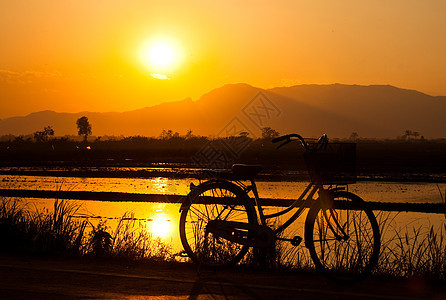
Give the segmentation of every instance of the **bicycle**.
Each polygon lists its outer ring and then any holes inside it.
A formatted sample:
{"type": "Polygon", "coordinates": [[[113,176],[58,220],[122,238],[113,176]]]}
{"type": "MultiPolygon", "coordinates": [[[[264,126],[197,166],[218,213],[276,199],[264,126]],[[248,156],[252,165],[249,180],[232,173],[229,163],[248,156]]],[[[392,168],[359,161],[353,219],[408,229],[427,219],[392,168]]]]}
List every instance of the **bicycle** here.
{"type": "Polygon", "coordinates": [[[339,283],[350,283],[358,281],[370,273],[377,263],[380,249],[380,234],[378,224],[372,211],[360,197],[346,190],[348,184],[356,182],[356,143],[328,143],[327,135],[322,135],[317,142],[308,143],[303,137],[297,134],[290,134],[273,139],[272,143],[283,142],[278,148],[294,141],[300,141],[305,150],[303,154],[310,177],[310,182],[298,198],[289,206],[275,213],[265,214],[260,199],[254,178],[263,168],[258,165],[233,165],[232,172],[218,172],[208,171],[208,180],[197,185],[191,184],[191,190],[181,205],[180,228],[180,238],[185,251],[192,261],[202,266],[220,268],[234,265],[241,261],[251,247],[271,247],[276,240],[290,242],[292,246],[297,246],[304,240],[299,236],[287,238],[278,236],[309,208],[304,227],[304,236],[305,244],[317,269],[330,279],[339,283]],[[293,210],[298,209],[282,224],[274,229],[268,226],[267,220],[277,218],[293,210]],[[254,199],[249,197],[250,191],[254,195],[254,199]]]}

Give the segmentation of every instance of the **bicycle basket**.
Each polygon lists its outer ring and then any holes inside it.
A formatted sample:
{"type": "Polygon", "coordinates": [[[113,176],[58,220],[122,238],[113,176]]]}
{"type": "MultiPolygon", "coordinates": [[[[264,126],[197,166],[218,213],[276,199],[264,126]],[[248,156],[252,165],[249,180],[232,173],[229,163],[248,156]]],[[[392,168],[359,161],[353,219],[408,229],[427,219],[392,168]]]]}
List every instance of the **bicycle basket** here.
{"type": "Polygon", "coordinates": [[[356,182],[356,143],[330,143],[324,148],[320,149],[317,151],[306,151],[304,154],[304,158],[312,183],[325,184],[348,184],[356,182]]]}

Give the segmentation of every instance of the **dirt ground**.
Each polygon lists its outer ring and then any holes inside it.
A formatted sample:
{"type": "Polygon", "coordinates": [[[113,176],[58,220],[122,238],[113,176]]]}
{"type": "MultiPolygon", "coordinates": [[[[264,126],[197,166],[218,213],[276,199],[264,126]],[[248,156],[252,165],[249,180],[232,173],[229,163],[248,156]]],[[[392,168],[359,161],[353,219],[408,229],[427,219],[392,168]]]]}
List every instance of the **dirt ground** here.
{"type": "Polygon", "coordinates": [[[156,264],[99,260],[39,258],[0,255],[0,299],[332,299],[446,299],[446,284],[428,282],[420,278],[406,280],[371,278],[351,286],[341,286],[328,281],[318,274],[309,272],[286,272],[231,269],[223,271],[203,271],[191,264],[156,264]]]}

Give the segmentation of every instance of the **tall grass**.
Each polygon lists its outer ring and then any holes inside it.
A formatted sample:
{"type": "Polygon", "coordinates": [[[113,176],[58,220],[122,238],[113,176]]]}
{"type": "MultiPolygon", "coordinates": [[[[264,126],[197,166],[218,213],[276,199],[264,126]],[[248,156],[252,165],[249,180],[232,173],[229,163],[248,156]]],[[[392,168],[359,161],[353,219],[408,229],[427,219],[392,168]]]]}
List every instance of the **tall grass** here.
{"type": "MultiPolygon", "coordinates": [[[[81,219],[73,217],[78,213],[80,206],[67,201],[55,200],[53,211],[40,212],[29,209],[22,199],[10,198],[0,198],[0,253],[18,253],[36,255],[52,255],[88,256],[136,260],[167,261],[175,261],[175,255],[171,247],[151,235],[144,224],[134,218],[132,214],[124,214],[115,229],[108,227],[106,223],[100,222],[94,226],[88,219],[81,219]]],[[[397,213],[378,212],[377,217],[382,235],[382,245],[379,262],[374,271],[376,275],[407,278],[417,276],[429,279],[446,280],[446,224],[397,228],[397,213]]],[[[251,250],[243,261],[244,264],[276,269],[301,270],[313,270],[313,264],[303,241],[298,247],[291,246],[288,242],[276,241],[271,249],[251,250]]]]}
{"type": "Polygon", "coordinates": [[[446,188],[444,193],[445,194],[443,194],[439,185],[437,183],[437,188],[439,192],[441,200],[444,205],[444,213],[443,211],[444,215],[446,221],[446,188]]]}
{"type": "Polygon", "coordinates": [[[125,213],[123,217],[120,220],[115,230],[111,232],[110,236],[112,241],[110,252],[113,256],[130,259],[148,259],[154,261],[169,261],[174,260],[174,256],[172,248],[168,245],[162,242],[161,238],[153,236],[148,230],[146,225],[135,219],[133,213],[125,213]]]}
{"type": "MultiPolygon", "coordinates": [[[[394,232],[392,237],[386,239],[381,251],[381,256],[375,273],[401,277],[412,277],[417,276],[430,279],[435,279],[446,280],[446,222],[442,224],[412,227],[407,226],[403,228],[393,228],[389,230],[394,232]]],[[[396,215],[392,219],[389,212],[387,218],[383,218],[381,230],[384,231],[390,228],[396,215]]],[[[446,206],[445,197],[437,184],[440,195],[442,201],[445,205],[445,220],[446,218],[446,206]]]]}
{"type": "MultiPolygon", "coordinates": [[[[375,212],[380,229],[382,240],[379,261],[373,272],[377,276],[381,276],[401,278],[421,277],[426,279],[437,280],[446,280],[446,224],[426,225],[409,225],[400,228],[398,218],[401,213],[395,212],[375,212]]],[[[276,269],[299,270],[314,270],[314,265],[308,251],[305,247],[303,242],[297,247],[291,246],[288,242],[276,241],[272,248],[251,250],[243,262],[245,264],[276,269]]],[[[295,234],[287,234],[291,236],[295,234]]]]}
{"type": "Polygon", "coordinates": [[[52,213],[34,211],[29,209],[28,205],[19,199],[13,198],[1,198],[0,203],[0,232],[2,239],[0,250],[4,252],[39,254],[79,254],[83,252],[83,244],[82,242],[87,222],[75,220],[73,216],[79,208],[76,204],[69,203],[65,201],[55,200],[54,205],[54,209],[52,213]]]}
{"type": "Polygon", "coordinates": [[[0,252],[6,253],[38,255],[53,255],[116,257],[130,259],[147,259],[159,261],[172,261],[174,256],[171,247],[162,242],[160,238],[154,238],[131,215],[126,214],[122,217],[114,231],[107,227],[102,221],[95,225],[86,218],[78,219],[80,205],[71,201],[55,200],[52,211],[39,211],[30,209],[23,199],[11,198],[0,198],[0,252]]]}
{"type": "Polygon", "coordinates": [[[443,227],[439,228],[433,225],[426,227],[406,227],[402,229],[394,231],[394,236],[387,241],[383,246],[378,265],[375,271],[376,274],[408,278],[416,276],[428,279],[435,279],[446,280],[446,227],[443,223],[443,227]]]}

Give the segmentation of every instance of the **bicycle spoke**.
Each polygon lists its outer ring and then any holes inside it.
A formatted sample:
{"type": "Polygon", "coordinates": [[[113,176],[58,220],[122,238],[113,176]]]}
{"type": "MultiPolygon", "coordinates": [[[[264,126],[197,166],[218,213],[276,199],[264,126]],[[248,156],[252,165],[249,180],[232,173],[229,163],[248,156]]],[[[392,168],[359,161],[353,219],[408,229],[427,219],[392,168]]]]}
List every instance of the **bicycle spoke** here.
{"type": "Polygon", "coordinates": [[[197,200],[192,202],[189,208],[183,211],[180,220],[180,234],[181,240],[186,251],[192,259],[205,265],[220,266],[231,264],[236,262],[243,257],[246,252],[248,247],[214,235],[212,230],[207,229],[208,222],[212,220],[217,220],[236,221],[249,223],[253,218],[252,210],[248,210],[246,206],[242,203],[243,198],[242,194],[238,195],[234,191],[238,193],[242,192],[223,183],[216,183],[203,186],[203,190],[195,189],[195,194],[191,196],[197,200]],[[227,200],[232,203],[234,198],[236,204],[224,204],[223,199],[227,200]],[[201,197],[204,201],[197,201],[201,197]]]}
{"type": "MultiPolygon", "coordinates": [[[[326,210],[315,207],[311,210],[308,217],[306,227],[305,237],[311,256],[317,267],[334,280],[345,281],[353,281],[370,272],[377,261],[380,243],[379,236],[379,229],[375,218],[372,212],[363,207],[356,208],[352,210],[346,209],[332,209],[326,210]]],[[[334,201],[351,201],[360,206],[363,202],[359,197],[347,192],[337,192],[334,201]]]]}

